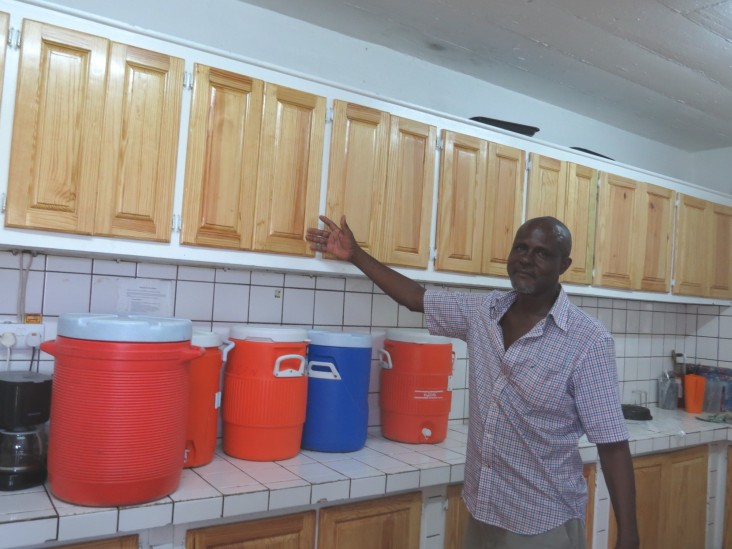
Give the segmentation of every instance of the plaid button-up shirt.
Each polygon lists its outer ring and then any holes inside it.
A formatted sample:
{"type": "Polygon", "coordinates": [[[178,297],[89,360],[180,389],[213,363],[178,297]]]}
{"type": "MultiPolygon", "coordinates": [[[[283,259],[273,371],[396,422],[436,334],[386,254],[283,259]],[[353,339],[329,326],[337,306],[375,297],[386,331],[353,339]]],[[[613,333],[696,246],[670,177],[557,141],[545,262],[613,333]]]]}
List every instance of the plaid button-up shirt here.
{"type": "Polygon", "coordinates": [[[463,495],[468,509],[476,519],[519,534],[532,535],[547,531],[573,518],[584,519],[587,494],[577,442],[584,432],[592,443],[606,443],[627,440],[628,433],[621,411],[613,339],[602,324],[573,305],[562,290],[548,315],[506,350],[499,322],[516,298],[516,292],[495,291],[488,294],[428,291],[424,299],[425,317],[430,333],[467,341],[469,365],[469,430],[463,495]]]}

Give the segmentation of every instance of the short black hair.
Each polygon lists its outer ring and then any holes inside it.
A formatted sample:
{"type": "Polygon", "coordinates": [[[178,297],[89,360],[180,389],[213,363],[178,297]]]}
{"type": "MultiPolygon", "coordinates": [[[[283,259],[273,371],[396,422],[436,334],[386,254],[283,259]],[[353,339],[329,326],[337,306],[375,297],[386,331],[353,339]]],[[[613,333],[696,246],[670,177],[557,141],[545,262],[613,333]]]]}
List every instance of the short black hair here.
{"type": "Polygon", "coordinates": [[[552,232],[556,239],[563,257],[570,257],[572,246],[572,238],[570,230],[563,222],[556,218],[551,216],[542,216],[527,220],[522,226],[532,225],[536,224],[550,227],[552,232]]]}

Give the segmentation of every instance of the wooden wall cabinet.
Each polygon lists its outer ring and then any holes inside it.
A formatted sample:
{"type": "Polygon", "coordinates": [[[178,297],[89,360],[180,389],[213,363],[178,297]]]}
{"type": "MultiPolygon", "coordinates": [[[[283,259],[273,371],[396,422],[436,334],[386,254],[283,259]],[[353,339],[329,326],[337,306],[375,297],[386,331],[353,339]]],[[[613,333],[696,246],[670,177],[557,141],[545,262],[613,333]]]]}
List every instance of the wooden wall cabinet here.
{"type": "Polygon", "coordinates": [[[307,227],[317,225],[325,120],[325,98],[234,73],[196,64],[186,167],[181,243],[185,244],[303,255],[313,255],[304,239],[307,227]]]}
{"type": "Polygon", "coordinates": [[[420,529],[422,506],[422,497],[420,491],[407,494],[368,501],[325,508],[320,511],[318,534],[318,549],[371,549],[375,548],[392,549],[418,549],[420,545],[420,529]]]}
{"type": "Polygon", "coordinates": [[[521,224],[523,207],[523,187],[525,171],[525,152],[518,149],[445,130],[443,136],[438,206],[437,247],[436,269],[450,271],[507,277],[506,264],[515,233],[521,224]]]}
{"type": "Polygon", "coordinates": [[[87,34],[29,20],[24,20],[11,153],[6,226],[169,242],[170,236],[182,90],[183,60],[87,34]]]}
{"type": "Polygon", "coordinates": [[[139,535],[133,535],[123,536],[87,542],[77,543],[59,546],[59,548],[66,549],[138,549],[139,545],[139,535]]]}
{"type": "Polygon", "coordinates": [[[725,508],[724,528],[723,539],[723,549],[732,549],[732,446],[729,446],[727,453],[727,467],[726,474],[727,482],[726,487],[725,508]]]}
{"type": "Polygon", "coordinates": [[[240,547],[248,549],[315,549],[315,510],[297,514],[240,522],[189,530],[186,533],[185,549],[209,549],[225,547],[240,547]]]}
{"type": "Polygon", "coordinates": [[[675,272],[673,294],[732,299],[732,253],[729,246],[732,241],[732,207],[722,205],[686,195],[679,194],[678,220],[676,238],[676,251],[674,261],[675,272]]]}
{"type": "Polygon", "coordinates": [[[629,290],[638,290],[654,292],[668,292],[671,284],[671,259],[675,193],[668,189],[632,180],[611,174],[602,173],[598,202],[595,273],[593,281],[596,285],[629,290]]]}
{"type": "MultiPolygon", "coordinates": [[[[633,460],[635,474],[637,519],[641,543],[641,547],[656,547],[668,549],[685,549],[705,546],[707,503],[707,482],[708,450],[705,445],[681,450],[638,457],[633,460]]],[[[616,547],[617,529],[614,513],[611,509],[609,524],[608,548],[616,547]]]]}
{"type": "Polygon", "coordinates": [[[387,264],[426,268],[429,260],[429,252],[436,143],[436,130],[434,126],[395,116],[379,110],[347,102],[336,100],[334,104],[333,132],[331,142],[326,211],[327,216],[339,223],[341,215],[346,215],[349,224],[363,249],[387,264]]]}
{"type": "Polygon", "coordinates": [[[542,216],[553,216],[565,223],[572,233],[572,264],[560,280],[564,282],[579,284],[591,284],[594,259],[598,171],[593,169],[569,162],[531,153],[527,192],[526,219],[542,216]]]}

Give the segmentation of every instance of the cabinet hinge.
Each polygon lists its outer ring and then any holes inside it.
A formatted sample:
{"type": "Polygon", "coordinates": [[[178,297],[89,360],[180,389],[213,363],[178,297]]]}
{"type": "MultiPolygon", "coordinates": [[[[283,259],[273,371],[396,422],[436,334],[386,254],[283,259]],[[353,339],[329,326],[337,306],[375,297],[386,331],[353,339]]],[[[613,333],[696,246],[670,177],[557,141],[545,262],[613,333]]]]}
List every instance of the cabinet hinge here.
{"type": "Polygon", "coordinates": [[[529,171],[532,169],[533,162],[532,161],[532,157],[529,155],[528,159],[526,163],[526,170],[529,171]]]}
{"type": "Polygon", "coordinates": [[[325,118],[325,123],[332,123],[334,118],[334,111],[333,107],[329,107],[326,109],[325,118]]]}
{"type": "Polygon", "coordinates": [[[444,142],[442,138],[442,137],[437,136],[436,150],[441,151],[443,150],[444,146],[444,142]]]}
{"type": "Polygon", "coordinates": [[[10,27],[8,34],[7,45],[12,49],[19,49],[21,45],[21,30],[10,27]]]}
{"type": "Polygon", "coordinates": [[[181,216],[176,214],[174,214],[172,218],[172,222],[171,226],[173,234],[174,233],[179,233],[181,230],[181,216]]]}
{"type": "Polygon", "coordinates": [[[193,76],[191,72],[185,71],[184,70],[183,81],[183,88],[186,89],[191,90],[193,87],[193,76]]]}
{"type": "Polygon", "coordinates": [[[6,209],[6,193],[2,193],[2,194],[0,198],[0,211],[2,211],[2,213],[5,213],[6,209]]]}

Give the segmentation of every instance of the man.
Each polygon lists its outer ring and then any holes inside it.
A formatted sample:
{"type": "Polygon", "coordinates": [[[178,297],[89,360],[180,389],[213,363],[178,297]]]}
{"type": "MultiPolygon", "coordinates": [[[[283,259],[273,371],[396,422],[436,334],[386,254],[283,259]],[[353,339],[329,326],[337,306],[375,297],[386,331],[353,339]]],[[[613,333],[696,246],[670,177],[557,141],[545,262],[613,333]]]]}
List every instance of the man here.
{"type": "Polygon", "coordinates": [[[513,292],[469,293],[431,291],[377,261],[359,247],[343,215],[340,225],[321,215],[326,230],[310,228],[306,236],[311,248],[351,262],[393,299],[410,310],[423,312],[430,333],[466,340],[469,359],[470,414],[463,499],[470,513],[463,548],[468,549],[585,548],[584,518],[587,495],[577,443],[583,433],[596,445],[618,524],[617,548],[638,548],[639,542],[636,521],[634,475],[619,398],[613,339],[604,327],[569,301],[558,280],[571,264],[571,234],[565,225],[553,217],[532,218],[518,229],[506,264],[513,292]]]}

